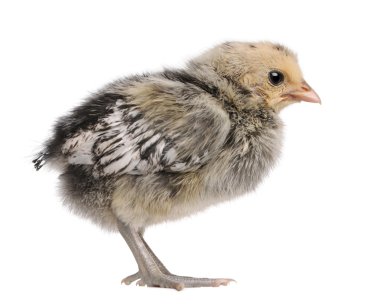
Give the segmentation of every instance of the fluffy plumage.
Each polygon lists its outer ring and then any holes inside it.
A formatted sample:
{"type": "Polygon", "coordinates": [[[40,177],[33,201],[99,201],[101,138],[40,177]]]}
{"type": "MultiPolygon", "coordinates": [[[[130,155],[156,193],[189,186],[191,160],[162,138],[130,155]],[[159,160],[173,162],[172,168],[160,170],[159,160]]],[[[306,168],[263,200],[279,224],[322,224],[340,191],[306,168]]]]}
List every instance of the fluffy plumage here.
{"type": "MultiPolygon", "coordinates": [[[[34,161],[38,170],[45,162],[59,169],[62,193],[66,204],[76,212],[109,229],[120,229],[120,223],[141,232],[146,226],[168,220],[178,218],[203,209],[211,205],[253,190],[273,166],[280,152],[282,133],[282,123],[277,112],[287,105],[302,99],[320,100],[303,79],[294,54],[284,46],[268,43],[245,43],[233,42],[220,45],[190,61],[185,69],[166,70],[161,72],[124,78],[108,85],[92,96],[66,116],[57,121],[52,138],[47,141],[44,149],[34,161]],[[268,73],[274,69],[284,74],[284,83],[275,86],[268,81],[268,73]]],[[[140,275],[140,279],[150,286],[154,283],[150,278],[140,275]]]]}

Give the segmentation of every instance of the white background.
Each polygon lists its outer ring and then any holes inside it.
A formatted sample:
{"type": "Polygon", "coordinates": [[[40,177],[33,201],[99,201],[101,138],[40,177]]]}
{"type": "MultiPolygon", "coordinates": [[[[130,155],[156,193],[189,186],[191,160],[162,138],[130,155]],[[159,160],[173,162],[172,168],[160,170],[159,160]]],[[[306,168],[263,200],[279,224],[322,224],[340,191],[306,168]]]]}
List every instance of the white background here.
{"type": "Polygon", "coordinates": [[[379,154],[380,69],[379,18],[375,1],[220,1],[2,1],[0,5],[1,170],[0,243],[0,305],[304,305],[380,305],[380,237],[379,154]],[[273,40],[286,44],[297,52],[306,79],[322,97],[322,106],[304,103],[292,106],[281,113],[287,127],[282,160],[256,192],[178,222],[159,225],[147,230],[146,239],[171,271],[184,275],[235,278],[238,282],[227,287],[217,288],[187,289],[180,291],[119,285],[122,278],[136,271],[136,264],[121,236],[103,232],[88,222],[70,214],[62,207],[56,193],[57,173],[46,171],[35,172],[30,160],[47,136],[55,119],[77,104],[92,91],[120,76],[182,65],[185,60],[224,40],[273,40]]]}

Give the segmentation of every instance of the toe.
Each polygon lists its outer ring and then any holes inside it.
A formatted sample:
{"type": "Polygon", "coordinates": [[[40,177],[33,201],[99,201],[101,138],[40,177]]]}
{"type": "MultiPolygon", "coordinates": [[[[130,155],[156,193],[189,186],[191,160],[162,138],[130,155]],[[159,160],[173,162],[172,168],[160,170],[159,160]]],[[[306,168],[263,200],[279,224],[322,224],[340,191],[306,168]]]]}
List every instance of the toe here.
{"type": "Polygon", "coordinates": [[[170,288],[179,291],[183,290],[185,288],[185,284],[179,281],[173,280],[169,278],[165,275],[166,276],[162,276],[159,278],[157,278],[150,280],[150,284],[147,285],[153,287],[170,288]]]}
{"type": "Polygon", "coordinates": [[[138,271],[137,273],[136,273],[124,278],[121,282],[122,284],[129,285],[140,278],[140,275],[138,271]]]}
{"type": "Polygon", "coordinates": [[[185,287],[186,286],[182,283],[177,283],[176,285],[175,283],[174,289],[177,289],[175,290],[180,291],[184,289],[185,287]]]}

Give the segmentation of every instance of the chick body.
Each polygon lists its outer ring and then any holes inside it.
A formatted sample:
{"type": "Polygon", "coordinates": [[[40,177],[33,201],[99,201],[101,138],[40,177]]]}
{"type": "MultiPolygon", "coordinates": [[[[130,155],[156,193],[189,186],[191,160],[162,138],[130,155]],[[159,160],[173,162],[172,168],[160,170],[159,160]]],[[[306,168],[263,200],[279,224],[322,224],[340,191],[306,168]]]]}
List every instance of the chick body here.
{"type": "Polygon", "coordinates": [[[60,119],[56,125],[54,137],[48,142],[44,153],[47,161],[57,165],[63,173],[60,177],[62,193],[66,204],[76,212],[110,229],[116,229],[115,214],[124,221],[137,227],[144,227],[151,224],[181,217],[254,189],[273,164],[279,152],[281,140],[281,122],[277,114],[264,104],[256,104],[248,92],[218,75],[208,67],[191,66],[186,70],[170,70],[155,74],[122,79],[110,84],[93,96],[83,105],[73,110],[71,114],[60,119]],[[249,109],[239,110],[237,104],[252,104],[249,109]]]}
{"type": "MultiPolygon", "coordinates": [[[[295,84],[304,82],[293,53],[284,47],[268,43],[251,44],[247,43],[225,43],[190,61],[185,69],[169,69],[156,73],[127,77],[111,83],[92,96],[66,116],[59,119],[55,126],[53,137],[46,142],[44,149],[34,162],[38,170],[45,162],[59,169],[61,190],[64,201],[73,211],[108,229],[119,229],[134,254],[141,270],[127,279],[126,284],[138,278],[145,284],[171,287],[217,285],[228,283],[227,279],[217,280],[173,278],[146,245],[141,234],[147,226],[169,220],[180,218],[253,190],[273,166],[280,152],[282,136],[282,123],[278,115],[279,109],[291,103],[287,97],[297,97],[298,92],[286,91],[295,84]],[[282,87],[268,83],[267,75],[272,66],[283,68],[286,79],[282,87]],[[164,279],[154,274],[156,270],[169,277],[164,279]],[[152,266],[156,267],[146,275],[144,271],[152,266]],[[152,258],[152,262],[146,262],[147,257],[152,258]]],[[[317,96],[309,94],[308,99],[317,100],[317,96]]],[[[303,85],[303,90],[310,91],[309,87],[303,85]]]]}

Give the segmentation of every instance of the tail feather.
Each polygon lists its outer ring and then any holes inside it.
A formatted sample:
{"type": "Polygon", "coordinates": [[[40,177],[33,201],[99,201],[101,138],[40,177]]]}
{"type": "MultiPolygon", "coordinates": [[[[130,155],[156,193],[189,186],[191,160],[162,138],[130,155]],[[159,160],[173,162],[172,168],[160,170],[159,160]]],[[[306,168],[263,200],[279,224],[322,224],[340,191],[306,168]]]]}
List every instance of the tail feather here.
{"type": "Polygon", "coordinates": [[[46,159],[48,154],[44,152],[40,152],[37,156],[32,162],[34,163],[34,166],[37,171],[42,168],[45,163],[46,163],[46,159]]]}

